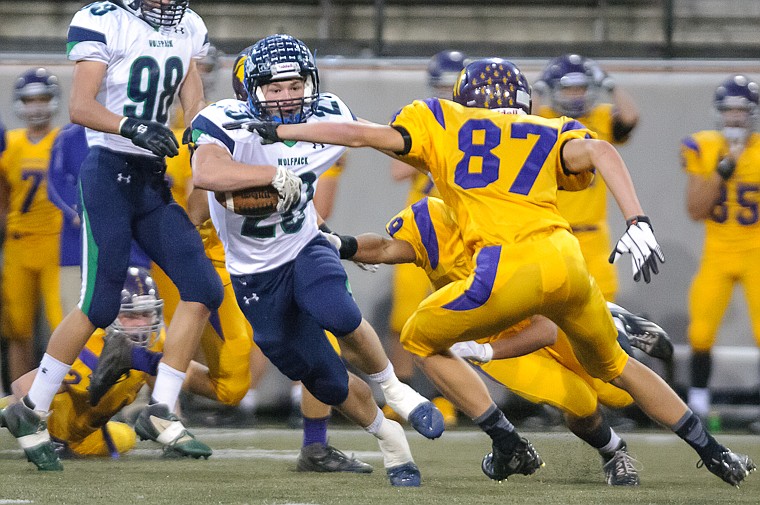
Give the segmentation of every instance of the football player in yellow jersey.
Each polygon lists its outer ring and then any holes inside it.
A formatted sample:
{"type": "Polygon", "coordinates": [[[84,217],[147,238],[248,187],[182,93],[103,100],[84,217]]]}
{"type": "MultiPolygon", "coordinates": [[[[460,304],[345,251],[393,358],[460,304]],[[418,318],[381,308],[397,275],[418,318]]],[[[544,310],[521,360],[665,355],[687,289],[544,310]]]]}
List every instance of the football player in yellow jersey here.
{"type": "MultiPolygon", "coordinates": [[[[59,392],[53,399],[51,413],[47,419],[48,431],[56,446],[56,451],[60,456],[91,457],[111,457],[116,458],[132,449],[136,441],[136,431],[127,424],[110,420],[120,409],[134,401],[139,391],[149,378],[146,373],[134,372],[107,392],[94,407],[89,401],[90,376],[96,369],[106,339],[129,339],[137,345],[156,351],[162,351],[164,339],[162,312],[163,302],[157,295],[156,287],[148,271],[140,267],[130,267],[122,290],[119,314],[114,323],[105,330],[96,330],[89,339],[68,373],[59,392]]],[[[36,369],[13,382],[13,395],[17,401],[26,394],[36,373],[36,369]]]]}
{"type": "MultiPolygon", "coordinates": [[[[415,377],[415,367],[412,355],[401,346],[399,338],[404,325],[422,300],[432,293],[432,287],[424,274],[412,265],[403,263],[394,266],[393,275],[391,312],[389,318],[389,327],[390,333],[387,343],[390,356],[400,380],[413,385],[418,389],[425,387],[430,390],[429,384],[419,384],[415,377]]],[[[464,67],[466,56],[463,52],[455,50],[445,50],[437,53],[430,58],[427,69],[428,87],[432,95],[441,98],[448,98],[459,74],[464,67]]],[[[422,173],[401,160],[395,159],[391,161],[391,176],[396,182],[409,181],[410,185],[406,205],[410,205],[427,196],[439,197],[439,193],[428,174],[422,173]]],[[[457,425],[457,412],[451,403],[442,396],[436,395],[436,391],[428,391],[427,395],[434,396],[433,401],[443,414],[447,426],[457,425]]],[[[391,414],[388,409],[384,409],[386,415],[391,414]]]]}
{"type": "Polygon", "coordinates": [[[7,132],[7,146],[0,160],[0,180],[5,190],[1,200],[7,216],[2,289],[2,316],[3,335],[8,341],[8,356],[10,379],[14,380],[35,367],[33,341],[36,315],[41,301],[44,301],[46,319],[52,329],[63,319],[59,288],[59,237],[62,220],[62,212],[47,198],[47,174],[52,147],[59,130],[50,124],[58,109],[60,92],[57,77],[42,67],[26,71],[17,78],[14,90],[14,110],[27,127],[7,132]]]}
{"type": "Polygon", "coordinates": [[[647,415],[671,429],[697,452],[706,468],[731,485],[739,485],[756,466],[748,456],[732,452],[708,434],[701,421],[660,377],[638,361],[630,360],[616,340],[617,330],[599,288],[590,276],[577,241],[555,206],[557,188],[583,188],[592,180],[594,168],[604,177],[626,220],[627,228],[610,257],[611,262],[630,252],[634,280],[650,281],[664,257],[639,202],[626,165],[613,146],[570,118],[547,119],[529,115],[531,109],[530,86],[521,71],[512,63],[495,57],[468,63],[454,88],[454,101],[430,99],[406,105],[387,126],[364,121],[283,125],[267,122],[248,122],[246,127],[257,131],[268,142],[299,140],[356,147],[370,147],[399,156],[423,172],[430,172],[444,202],[453,209],[462,232],[467,254],[474,258],[469,278],[449,284],[426,298],[404,327],[401,340],[425,373],[462,412],[470,416],[492,439],[493,451],[485,456],[481,467],[487,476],[498,481],[516,473],[533,474],[543,463],[529,442],[518,433],[492,401],[484,384],[464,361],[448,352],[452,344],[495,334],[535,313],[549,318],[567,334],[577,358],[590,375],[626,390],[647,415]]]}
{"type": "MultiPolygon", "coordinates": [[[[625,143],[638,122],[639,112],[631,96],[620,86],[593,60],[576,54],[566,54],[549,61],[535,85],[539,98],[548,98],[549,103],[532,105],[537,115],[549,118],[565,116],[575,119],[597,134],[598,139],[605,140],[615,145],[625,143]],[[599,94],[604,91],[608,92],[614,103],[598,103],[599,94]]],[[[616,268],[607,261],[608,251],[611,243],[607,218],[607,195],[606,184],[602,178],[595,178],[585,190],[574,192],[560,191],[557,195],[557,206],[561,215],[570,223],[573,233],[578,239],[589,270],[608,301],[614,301],[618,285],[616,268]]]]}
{"type": "MultiPolygon", "coordinates": [[[[598,410],[598,402],[611,407],[621,407],[632,403],[630,396],[620,389],[589,376],[577,361],[566,336],[561,332],[558,337],[556,326],[543,316],[533,316],[494,336],[475,342],[459,342],[452,347],[452,352],[479,365],[486,374],[519,395],[533,402],[550,404],[562,409],[570,430],[599,451],[603,459],[607,483],[611,485],[639,485],[639,480],[633,459],[629,456],[625,442],[616,434],[598,410]]],[[[372,233],[357,236],[357,253],[349,259],[371,263],[412,264],[424,271],[437,290],[454,281],[467,278],[471,269],[471,260],[465,253],[461,235],[453,211],[439,199],[430,197],[421,200],[406,208],[389,221],[386,228],[392,240],[372,233]]],[[[667,340],[667,336],[662,331],[658,337],[667,340]]]]}
{"type": "MultiPolygon", "coordinates": [[[[755,342],[760,346],[760,220],[758,214],[760,199],[760,134],[755,132],[758,115],[759,88],[757,83],[742,75],[734,75],[722,82],[715,91],[713,103],[718,120],[718,129],[697,132],[684,139],[681,148],[683,166],[688,175],[687,194],[687,208],[691,219],[705,222],[705,240],[701,264],[693,279],[689,295],[689,317],[688,336],[691,347],[691,385],[688,396],[688,404],[695,413],[706,417],[710,409],[710,392],[708,388],[711,368],[711,352],[722,319],[736,284],[743,288],[748,307],[755,342]]],[[[760,422],[752,427],[760,428],[760,422]]]]}

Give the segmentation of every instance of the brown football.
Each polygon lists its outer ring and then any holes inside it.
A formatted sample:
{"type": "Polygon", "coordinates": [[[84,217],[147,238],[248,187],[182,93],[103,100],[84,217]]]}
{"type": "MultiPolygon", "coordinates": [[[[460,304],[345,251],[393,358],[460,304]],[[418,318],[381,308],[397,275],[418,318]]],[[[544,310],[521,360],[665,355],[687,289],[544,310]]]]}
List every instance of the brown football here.
{"type": "Polygon", "coordinates": [[[234,191],[220,191],[214,192],[215,198],[222,206],[235,213],[246,216],[259,217],[264,217],[276,212],[279,199],[279,195],[276,189],[271,185],[246,188],[234,191]]]}

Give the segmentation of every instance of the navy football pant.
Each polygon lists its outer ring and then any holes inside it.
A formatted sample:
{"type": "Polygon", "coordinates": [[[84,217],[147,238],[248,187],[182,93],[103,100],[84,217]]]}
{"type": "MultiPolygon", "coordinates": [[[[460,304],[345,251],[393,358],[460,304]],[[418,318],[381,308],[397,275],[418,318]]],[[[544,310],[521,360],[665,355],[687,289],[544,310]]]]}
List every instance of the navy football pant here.
{"type": "Polygon", "coordinates": [[[361,324],[362,315],[349,290],[346,273],[335,250],[320,234],[302,249],[294,260],[273,270],[251,275],[231,276],[239,306],[253,327],[255,342],[278,369],[292,380],[300,380],[317,399],[329,405],[338,405],[347,399],[348,392],[348,374],[341,359],[332,348],[324,333],[325,328],[340,338],[354,331],[361,324]]]}
{"type": "Polygon", "coordinates": [[[128,267],[132,238],[164,270],[178,288],[182,300],[202,303],[211,310],[218,308],[223,298],[223,288],[218,275],[205,254],[200,236],[182,208],[173,200],[164,176],[165,163],[157,158],[119,153],[99,147],[93,147],[83,162],[80,173],[80,196],[82,204],[82,233],[83,249],[81,309],[96,327],[106,327],[117,317],[120,305],[120,295],[128,267]]]}

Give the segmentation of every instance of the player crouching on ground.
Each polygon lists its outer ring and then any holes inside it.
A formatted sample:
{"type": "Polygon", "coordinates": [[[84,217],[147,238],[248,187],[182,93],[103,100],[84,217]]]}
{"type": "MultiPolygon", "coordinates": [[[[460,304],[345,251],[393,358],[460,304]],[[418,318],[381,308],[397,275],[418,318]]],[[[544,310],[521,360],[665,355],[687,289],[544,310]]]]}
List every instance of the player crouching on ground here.
{"type": "MultiPolygon", "coordinates": [[[[138,346],[155,351],[162,351],[164,342],[163,313],[163,300],[159,297],[153,280],[148,271],[140,267],[130,267],[121,294],[121,304],[117,319],[105,330],[98,330],[94,332],[77,358],[53,401],[50,415],[47,419],[48,430],[60,457],[86,457],[109,456],[116,458],[132,449],[136,442],[136,433],[128,424],[108,420],[125,406],[132,403],[145,383],[154,380],[146,373],[134,372],[115,385],[93,406],[89,401],[90,376],[97,367],[105,341],[112,339],[128,339],[138,346]]],[[[199,443],[188,433],[163,450],[168,455],[174,451],[174,445],[182,446],[183,454],[190,454],[196,458],[208,456],[212,453],[199,443]]],[[[12,383],[13,394],[11,401],[18,402],[27,392],[38,370],[33,370],[12,383]]],[[[3,426],[8,422],[4,416],[0,416],[3,426]]],[[[138,425],[138,434],[143,439],[149,438],[140,433],[138,425]]]]}

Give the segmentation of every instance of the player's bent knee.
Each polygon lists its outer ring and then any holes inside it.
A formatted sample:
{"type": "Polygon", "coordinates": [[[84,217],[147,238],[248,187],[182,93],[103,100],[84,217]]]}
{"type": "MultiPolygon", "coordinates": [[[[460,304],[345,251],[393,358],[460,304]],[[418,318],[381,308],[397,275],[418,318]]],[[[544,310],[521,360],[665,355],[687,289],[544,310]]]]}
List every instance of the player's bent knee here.
{"type": "Polygon", "coordinates": [[[344,368],[343,374],[336,373],[320,377],[309,377],[302,379],[302,383],[312,395],[320,401],[328,405],[336,406],[341,404],[347,399],[349,390],[348,385],[348,376],[344,368]]]}
{"type": "Polygon", "coordinates": [[[240,381],[235,381],[231,384],[227,381],[221,381],[214,384],[214,390],[218,401],[227,406],[237,406],[248,391],[248,385],[243,383],[240,381]]]}

